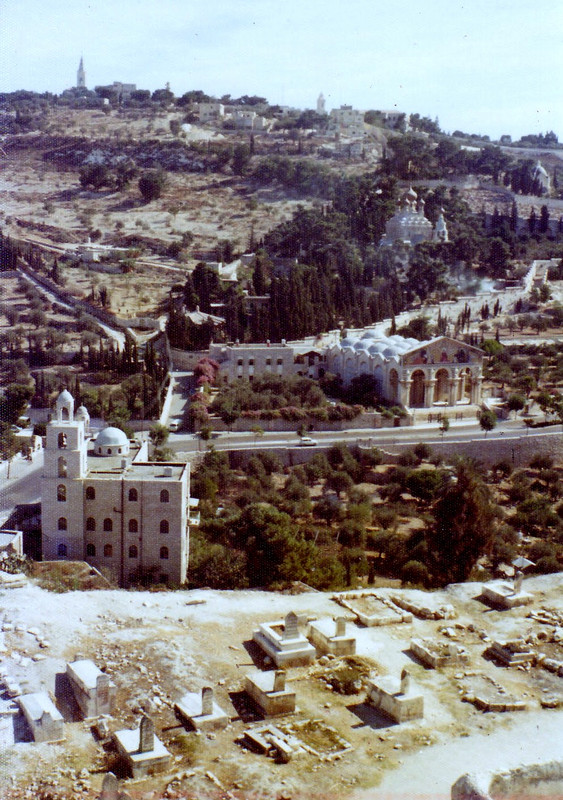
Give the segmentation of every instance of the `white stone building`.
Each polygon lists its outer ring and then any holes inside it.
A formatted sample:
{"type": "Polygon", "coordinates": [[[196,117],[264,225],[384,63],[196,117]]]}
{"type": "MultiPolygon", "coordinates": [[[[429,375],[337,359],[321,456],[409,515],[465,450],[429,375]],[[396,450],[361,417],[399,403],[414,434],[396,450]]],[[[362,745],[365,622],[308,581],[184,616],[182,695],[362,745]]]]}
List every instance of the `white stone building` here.
{"type": "Polygon", "coordinates": [[[221,120],[225,118],[225,108],[223,104],[218,102],[202,102],[198,104],[199,119],[201,123],[212,121],[221,120]]]}
{"type": "Polygon", "coordinates": [[[240,378],[252,381],[255,376],[263,376],[269,374],[288,377],[294,375],[301,375],[314,378],[318,378],[318,366],[323,360],[320,351],[312,349],[306,352],[299,352],[295,347],[283,342],[279,344],[211,344],[209,353],[210,357],[218,362],[220,367],[219,380],[229,383],[240,378]]]}
{"type": "Polygon", "coordinates": [[[74,414],[74,397],[65,389],[56,400],[56,417],[48,424],[42,482],[42,550],[44,559],[85,560],[97,568],[107,570],[122,587],[136,580],[182,585],[186,582],[189,548],[189,521],[190,479],[189,464],[148,462],[147,445],[130,442],[121,430],[111,427],[105,428],[94,439],[90,436],[88,411],[82,406],[74,414]]]}
{"type": "Polygon", "coordinates": [[[364,116],[364,112],[356,109],[349,105],[343,105],[338,109],[332,109],[329,116],[329,131],[338,132],[345,132],[350,135],[355,136],[363,136],[365,132],[364,116]]]}
{"type": "Polygon", "coordinates": [[[392,403],[409,408],[432,408],[445,411],[447,407],[459,407],[479,404],[481,400],[482,368],[484,355],[480,349],[448,337],[440,337],[424,342],[396,335],[385,337],[368,330],[358,338],[348,337],[329,348],[326,354],[326,369],[342,378],[345,385],[349,385],[352,379],[363,374],[373,376],[379,394],[392,403]]]}

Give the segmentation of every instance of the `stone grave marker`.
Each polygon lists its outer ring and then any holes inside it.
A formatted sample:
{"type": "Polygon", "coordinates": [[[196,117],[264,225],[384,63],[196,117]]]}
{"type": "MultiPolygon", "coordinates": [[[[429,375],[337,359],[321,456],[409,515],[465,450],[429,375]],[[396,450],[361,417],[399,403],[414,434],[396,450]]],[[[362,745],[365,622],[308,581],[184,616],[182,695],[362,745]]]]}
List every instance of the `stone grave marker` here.
{"type": "Polygon", "coordinates": [[[138,752],[141,753],[151,752],[154,748],[154,724],[152,719],[146,715],[143,715],[141,720],[139,732],[139,748],[138,752]]]}
{"type": "Polygon", "coordinates": [[[294,612],[290,612],[285,616],[285,621],[283,635],[282,639],[293,639],[299,637],[298,618],[294,612]]]}

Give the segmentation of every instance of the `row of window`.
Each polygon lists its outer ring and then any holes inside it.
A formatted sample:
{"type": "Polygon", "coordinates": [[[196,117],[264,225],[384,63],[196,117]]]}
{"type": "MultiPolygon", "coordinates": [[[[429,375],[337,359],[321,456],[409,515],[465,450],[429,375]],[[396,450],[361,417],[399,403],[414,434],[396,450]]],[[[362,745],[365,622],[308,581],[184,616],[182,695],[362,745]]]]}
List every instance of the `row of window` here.
{"type": "MultiPolygon", "coordinates": [[[[237,358],[237,366],[242,367],[244,362],[243,358],[237,358]]],[[[249,367],[254,366],[254,358],[249,358],[247,363],[249,367]]],[[[271,366],[272,362],[272,358],[266,358],[265,362],[266,366],[271,366]]],[[[277,366],[283,366],[283,360],[279,357],[276,361],[277,366]]]]}
{"type": "MultiPolygon", "coordinates": [[[[103,556],[107,558],[113,557],[113,545],[108,543],[103,546],[103,556]]],[[[89,542],[86,546],[86,557],[96,557],[96,546],[89,542]]],[[[133,545],[128,548],[128,557],[132,559],[134,558],[138,558],[138,549],[136,545],[133,545]]],[[[160,548],[160,559],[165,560],[169,559],[169,549],[164,546],[160,548]]],[[[65,548],[65,556],[66,554],[66,545],[59,545],[59,552],[62,546],[65,548]]]]}
{"type": "MultiPolygon", "coordinates": [[[[94,500],[96,496],[95,486],[87,486],[85,495],[87,500],[94,500]]],[[[128,492],[128,500],[131,502],[138,502],[138,490],[135,488],[130,488],[128,492]]],[[[160,503],[170,503],[170,495],[167,489],[160,490],[160,503]]],[[[58,495],[57,500],[66,500],[66,489],[63,485],[59,486],[57,491],[58,495]],[[59,497],[59,491],[62,490],[63,498],[59,497]]]]}
{"type": "MultiPolygon", "coordinates": [[[[128,523],[128,533],[139,533],[139,527],[138,520],[132,518],[128,523]]],[[[170,530],[169,521],[165,519],[160,521],[159,528],[160,533],[164,534],[168,534],[170,530]]],[[[110,518],[105,518],[103,522],[103,532],[113,532],[113,520],[110,518]]],[[[91,532],[96,530],[96,519],[90,516],[86,521],[86,530],[91,532]]],[[[68,527],[67,520],[64,516],[58,519],[58,531],[66,531],[68,527]]]]}

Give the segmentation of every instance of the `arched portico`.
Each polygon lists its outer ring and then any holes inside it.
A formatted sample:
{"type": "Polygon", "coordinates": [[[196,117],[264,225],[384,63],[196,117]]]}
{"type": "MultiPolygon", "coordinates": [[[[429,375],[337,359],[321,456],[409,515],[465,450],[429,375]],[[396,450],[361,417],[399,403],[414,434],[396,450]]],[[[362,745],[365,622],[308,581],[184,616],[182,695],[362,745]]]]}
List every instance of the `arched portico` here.
{"type": "Polygon", "coordinates": [[[414,408],[417,407],[425,407],[425,373],[421,370],[415,370],[412,374],[411,379],[412,379],[409,396],[409,406],[414,408]]]}
{"type": "Polygon", "coordinates": [[[440,368],[436,373],[436,378],[434,398],[434,403],[443,403],[447,404],[449,400],[449,384],[450,378],[449,371],[445,368],[440,368]]]}

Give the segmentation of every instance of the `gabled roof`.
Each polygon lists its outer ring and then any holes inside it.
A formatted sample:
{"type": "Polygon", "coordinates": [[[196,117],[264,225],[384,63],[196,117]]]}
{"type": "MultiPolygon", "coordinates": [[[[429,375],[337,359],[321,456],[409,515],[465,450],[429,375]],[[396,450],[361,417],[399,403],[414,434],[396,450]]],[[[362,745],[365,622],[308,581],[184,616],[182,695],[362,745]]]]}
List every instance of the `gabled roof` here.
{"type": "Polygon", "coordinates": [[[430,346],[439,342],[449,343],[457,347],[465,349],[484,356],[484,351],[479,348],[448,336],[441,336],[422,342],[401,354],[404,356],[409,355],[422,349],[426,349],[430,346]]]}

